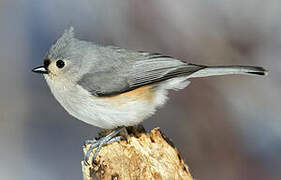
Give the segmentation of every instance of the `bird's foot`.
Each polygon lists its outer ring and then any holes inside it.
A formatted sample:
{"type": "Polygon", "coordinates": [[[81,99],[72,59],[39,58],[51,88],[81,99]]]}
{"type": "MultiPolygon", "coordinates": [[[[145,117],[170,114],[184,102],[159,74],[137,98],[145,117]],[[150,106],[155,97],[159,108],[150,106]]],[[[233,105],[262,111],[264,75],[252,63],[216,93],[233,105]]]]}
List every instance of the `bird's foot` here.
{"type": "Polygon", "coordinates": [[[122,136],[116,136],[125,126],[119,127],[104,137],[101,138],[97,140],[87,140],[85,141],[85,145],[91,144],[85,156],[84,157],[84,161],[85,165],[89,165],[88,161],[90,156],[90,154],[93,150],[93,149],[97,148],[93,155],[93,163],[97,165],[96,158],[101,149],[104,145],[113,143],[114,142],[120,142],[118,141],[126,139],[122,136]],[[116,137],[114,137],[115,135],[116,137]]]}

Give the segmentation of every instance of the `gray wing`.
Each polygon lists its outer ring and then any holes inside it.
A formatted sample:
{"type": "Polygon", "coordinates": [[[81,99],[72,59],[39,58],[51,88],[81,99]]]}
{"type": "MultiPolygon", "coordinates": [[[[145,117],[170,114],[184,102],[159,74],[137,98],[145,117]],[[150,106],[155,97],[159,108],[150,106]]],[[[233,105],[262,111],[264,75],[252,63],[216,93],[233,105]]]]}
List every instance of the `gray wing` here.
{"type": "Polygon", "coordinates": [[[95,96],[110,96],[115,95],[132,90],[145,85],[156,83],[167,80],[171,78],[182,76],[187,76],[205,67],[206,66],[202,66],[191,64],[187,64],[183,62],[168,56],[164,56],[160,54],[154,53],[138,52],[134,52],[122,49],[112,49],[109,56],[108,50],[103,55],[100,59],[104,61],[108,61],[108,63],[102,63],[107,68],[101,67],[102,71],[91,71],[83,75],[78,82],[78,84],[95,96]]]}

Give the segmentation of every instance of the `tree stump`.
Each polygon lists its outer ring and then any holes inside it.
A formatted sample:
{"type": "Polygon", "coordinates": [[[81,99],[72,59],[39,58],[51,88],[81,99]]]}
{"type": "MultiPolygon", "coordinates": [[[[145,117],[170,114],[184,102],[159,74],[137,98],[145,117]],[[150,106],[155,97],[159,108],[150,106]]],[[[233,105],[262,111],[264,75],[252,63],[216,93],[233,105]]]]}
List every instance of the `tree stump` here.
{"type": "MultiPolygon", "coordinates": [[[[158,128],[153,129],[150,133],[146,133],[142,126],[128,128],[126,137],[127,139],[104,146],[98,155],[97,160],[97,165],[92,164],[92,152],[89,161],[91,165],[85,165],[83,161],[80,163],[82,164],[83,180],[105,179],[116,180],[127,180],[131,179],[136,180],[165,179],[169,180],[178,179],[193,180],[188,167],[185,163],[172,143],[158,128]]],[[[83,148],[84,154],[86,153],[90,145],[87,145],[83,148]]]]}

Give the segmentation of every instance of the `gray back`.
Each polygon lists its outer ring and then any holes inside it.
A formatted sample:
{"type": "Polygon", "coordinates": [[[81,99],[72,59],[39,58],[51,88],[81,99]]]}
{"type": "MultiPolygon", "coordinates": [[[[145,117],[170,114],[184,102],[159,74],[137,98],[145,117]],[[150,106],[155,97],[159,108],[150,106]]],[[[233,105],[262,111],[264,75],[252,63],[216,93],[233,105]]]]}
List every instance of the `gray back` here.
{"type": "Polygon", "coordinates": [[[196,65],[188,64],[174,58],[155,53],[139,52],[122,49],[117,47],[109,46],[105,47],[96,45],[91,42],[83,41],[79,40],[74,37],[73,28],[65,31],[65,32],[50,49],[47,55],[51,60],[63,59],[69,62],[69,65],[63,69],[65,77],[69,78],[77,83],[92,94],[96,96],[109,96],[118,94],[132,90],[145,85],[152,84],[156,85],[161,82],[171,78],[182,76],[187,76],[205,67],[196,65]]]}

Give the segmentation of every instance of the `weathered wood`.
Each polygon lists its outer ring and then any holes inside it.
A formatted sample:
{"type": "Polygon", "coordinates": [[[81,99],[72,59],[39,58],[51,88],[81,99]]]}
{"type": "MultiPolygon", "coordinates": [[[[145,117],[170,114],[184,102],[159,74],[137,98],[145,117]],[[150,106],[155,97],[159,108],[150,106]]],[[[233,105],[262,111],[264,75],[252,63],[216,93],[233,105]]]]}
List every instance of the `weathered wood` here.
{"type": "MultiPolygon", "coordinates": [[[[128,130],[127,140],[124,140],[107,145],[102,148],[97,158],[98,165],[85,165],[82,160],[82,163],[83,180],[104,179],[126,180],[131,179],[137,180],[145,179],[143,180],[154,179],[169,179],[167,180],[180,179],[191,180],[193,179],[186,164],[179,154],[178,150],[173,145],[169,139],[157,128],[153,129],[150,133],[145,133],[142,128],[134,128],[128,130]]],[[[90,146],[88,145],[83,148],[84,154],[90,146]]],[[[92,161],[92,157],[90,157],[90,162],[92,161]]]]}

